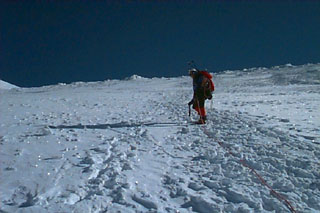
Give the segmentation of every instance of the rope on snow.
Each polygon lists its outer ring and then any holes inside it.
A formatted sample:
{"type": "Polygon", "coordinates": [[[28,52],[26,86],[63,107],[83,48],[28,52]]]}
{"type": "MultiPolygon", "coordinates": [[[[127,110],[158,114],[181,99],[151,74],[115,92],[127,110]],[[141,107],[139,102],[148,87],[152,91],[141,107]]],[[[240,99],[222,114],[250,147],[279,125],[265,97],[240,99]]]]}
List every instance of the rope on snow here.
{"type": "MultiPolygon", "coordinates": [[[[240,159],[239,161],[241,165],[248,168],[260,181],[261,183],[267,187],[270,191],[280,202],[284,202],[284,203],[289,210],[293,213],[295,213],[297,212],[290,202],[282,195],[273,189],[258,172],[253,168],[246,163],[244,159],[240,159]]],[[[230,148],[225,146],[224,145],[221,141],[217,141],[220,146],[224,149],[232,156],[236,158],[236,155],[232,152],[230,148]]],[[[205,126],[203,126],[204,128],[203,132],[207,135],[208,138],[214,138],[212,137],[211,137],[205,126]]]]}

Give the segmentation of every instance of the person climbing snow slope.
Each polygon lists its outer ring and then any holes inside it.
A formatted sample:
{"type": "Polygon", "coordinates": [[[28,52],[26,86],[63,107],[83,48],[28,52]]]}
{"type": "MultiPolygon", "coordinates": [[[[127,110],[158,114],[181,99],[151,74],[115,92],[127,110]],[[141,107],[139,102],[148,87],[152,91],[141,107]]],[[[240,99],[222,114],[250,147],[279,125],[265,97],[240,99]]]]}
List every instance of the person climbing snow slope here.
{"type": "Polygon", "coordinates": [[[193,107],[197,112],[200,116],[200,120],[196,123],[201,124],[205,124],[207,119],[206,115],[205,106],[205,100],[207,99],[211,100],[212,98],[212,93],[214,90],[214,85],[212,81],[212,76],[209,72],[205,71],[200,71],[194,68],[188,71],[190,76],[193,80],[193,96],[192,100],[188,103],[189,107],[192,105],[193,107]]]}

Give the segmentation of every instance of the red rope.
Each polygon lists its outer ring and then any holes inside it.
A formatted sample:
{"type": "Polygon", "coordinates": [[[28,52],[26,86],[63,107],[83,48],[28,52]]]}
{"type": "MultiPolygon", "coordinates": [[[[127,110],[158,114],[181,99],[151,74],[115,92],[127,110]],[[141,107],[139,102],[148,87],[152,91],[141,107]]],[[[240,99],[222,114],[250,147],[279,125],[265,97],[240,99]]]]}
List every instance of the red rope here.
{"type": "MultiPolygon", "coordinates": [[[[261,183],[267,187],[270,191],[280,202],[284,202],[287,207],[291,212],[296,213],[296,211],[290,202],[283,196],[279,193],[274,190],[265,180],[255,169],[251,167],[246,163],[244,159],[240,159],[240,161],[239,161],[243,166],[248,168],[253,174],[257,176],[261,183]]],[[[223,146],[223,143],[219,141],[217,141],[220,146],[226,150],[227,150],[228,153],[234,157],[236,157],[236,156],[229,147],[223,146]]],[[[207,132],[205,126],[204,128],[204,133],[209,137],[207,138],[211,138],[210,134],[207,132]]],[[[197,104],[200,111],[200,105],[198,100],[197,99],[197,104]]],[[[200,119],[202,119],[201,112],[200,113],[200,119]]],[[[203,120],[202,121],[204,124],[203,120]]]]}
{"type": "MultiPolygon", "coordinates": [[[[283,196],[279,193],[274,190],[265,180],[255,169],[251,167],[246,163],[244,159],[240,159],[240,161],[239,161],[243,166],[248,168],[253,174],[257,176],[261,183],[267,187],[270,191],[280,202],[284,202],[287,207],[291,212],[296,213],[296,211],[290,202],[283,196]]],[[[228,153],[234,157],[236,157],[236,156],[231,150],[229,147],[224,146],[222,142],[218,141],[217,141],[220,146],[225,149],[228,153]]],[[[204,133],[209,137],[207,138],[212,138],[209,133],[207,133],[206,129],[204,129],[204,133]]]]}

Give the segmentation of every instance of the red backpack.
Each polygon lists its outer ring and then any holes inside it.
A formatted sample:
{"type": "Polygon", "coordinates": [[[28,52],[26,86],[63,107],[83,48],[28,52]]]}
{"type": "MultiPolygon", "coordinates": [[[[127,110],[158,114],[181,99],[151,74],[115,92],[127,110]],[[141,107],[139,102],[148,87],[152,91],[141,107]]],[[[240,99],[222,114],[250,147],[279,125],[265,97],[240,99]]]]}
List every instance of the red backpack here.
{"type": "Polygon", "coordinates": [[[209,82],[209,86],[208,90],[209,89],[211,93],[215,90],[214,84],[212,80],[212,76],[209,72],[205,71],[199,71],[200,73],[201,74],[206,77],[209,81],[210,83],[209,82]]]}

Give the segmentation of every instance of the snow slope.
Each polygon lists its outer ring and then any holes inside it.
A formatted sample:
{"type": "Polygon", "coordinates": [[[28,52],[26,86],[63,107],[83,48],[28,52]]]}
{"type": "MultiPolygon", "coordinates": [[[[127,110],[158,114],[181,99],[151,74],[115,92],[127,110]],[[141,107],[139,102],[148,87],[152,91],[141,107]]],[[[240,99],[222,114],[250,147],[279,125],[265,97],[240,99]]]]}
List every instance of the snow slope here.
{"type": "Polygon", "coordinates": [[[0,89],[6,89],[19,88],[16,86],[11,84],[4,81],[0,80],[0,89]]]}
{"type": "MultiPolygon", "coordinates": [[[[277,198],[246,165],[255,170],[271,188],[280,194],[299,212],[320,212],[320,206],[320,77],[320,64],[296,66],[291,65],[269,68],[256,68],[239,71],[226,71],[214,76],[216,91],[212,102],[207,102],[208,120],[207,125],[191,125],[187,105],[192,96],[190,77],[149,79],[134,77],[121,81],[115,80],[100,82],[64,84],[43,87],[4,91],[1,95],[0,110],[0,208],[1,212],[205,212],[290,212],[288,206],[277,198]]],[[[198,119],[193,111],[192,120],[198,119]]]]}

